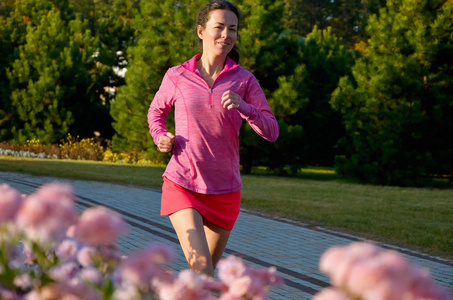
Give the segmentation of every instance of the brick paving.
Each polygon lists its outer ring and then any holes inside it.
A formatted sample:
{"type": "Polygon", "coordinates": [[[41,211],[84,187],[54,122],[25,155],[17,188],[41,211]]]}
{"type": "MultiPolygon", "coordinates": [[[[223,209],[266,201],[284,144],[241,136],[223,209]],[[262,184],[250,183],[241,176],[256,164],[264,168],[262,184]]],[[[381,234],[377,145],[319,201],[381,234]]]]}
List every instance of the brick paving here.
{"type": "MultiPolygon", "coordinates": [[[[261,267],[276,266],[279,273],[285,280],[284,286],[277,288],[272,288],[269,299],[311,299],[316,292],[329,285],[327,277],[318,271],[318,264],[321,254],[330,247],[336,245],[345,245],[362,239],[358,237],[332,231],[317,227],[311,227],[285,219],[277,219],[264,216],[242,209],[226,249],[225,255],[236,255],[241,257],[250,265],[261,267]]],[[[119,212],[128,223],[130,228],[130,234],[118,240],[122,253],[128,253],[133,250],[145,247],[151,243],[162,243],[172,246],[178,252],[178,259],[167,266],[177,271],[188,268],[184,259],[175,234],[167,217],[159,216],[160,204],[160,189],[111,184],[93,181],[71,180],[9,172],[0,172],[0,183],[7,183],[23,193],[30,194],[39,186],[43,184],[56,181],[70,183],[73,187],[77,197],[77,209],[81,212],[86,208],[91,206],[104,205],[119,212]]],[[[453,291],[453,262],[389,245],[380,245],[387,248],[396,249],[402,253],[411,261],[430,270],[432,276],[439,285],[453,291]]]]}

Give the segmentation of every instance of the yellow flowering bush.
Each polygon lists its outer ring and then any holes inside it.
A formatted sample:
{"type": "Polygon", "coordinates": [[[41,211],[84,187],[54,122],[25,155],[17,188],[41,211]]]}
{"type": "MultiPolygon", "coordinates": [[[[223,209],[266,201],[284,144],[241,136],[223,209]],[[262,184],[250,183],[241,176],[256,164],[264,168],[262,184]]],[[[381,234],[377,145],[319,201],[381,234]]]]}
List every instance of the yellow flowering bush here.
{"type": "Polygon", "coordinates": [[[60,145],[59,143],[60,155],[61,158],[75,159],[96,160],[101,160],[103,157],[103,147],[99,143],[95,142],[93,138],[86,138],[79,140],[79,136],[73,137],[69,133],[65,140],[61,140],[60,145]]]}
{"type": "Polygon", "coordinates": [[[110,145],[107,140],[107,145],[102,146],[101,141],[94,138],[87,138],[79,139],[81,137],[68,134],[66,138],[62,139],[58,145],[48,145],[42,144],[40,140],[36,138],[31,139],[26,141],[25,145],[12,144],[5,142],[0,142],[0,155],[31,157],[45,158],[62,159],[85,160],[103,161],[110,162],[130,164],[151,165],[160,164],[145,157],[147,153],[138,151],[132,151],[119,153],[115,153],[110,149],[110,145]]]}

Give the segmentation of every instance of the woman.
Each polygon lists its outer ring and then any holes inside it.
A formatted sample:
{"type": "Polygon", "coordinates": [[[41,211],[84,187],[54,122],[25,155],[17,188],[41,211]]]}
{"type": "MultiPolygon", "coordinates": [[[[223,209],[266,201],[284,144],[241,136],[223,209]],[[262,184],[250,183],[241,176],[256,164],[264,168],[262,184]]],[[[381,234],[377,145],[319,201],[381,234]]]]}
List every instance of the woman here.
{"type": "Polygon", "coordinates": [[[202,47],[202,52],[183,64],[169,69],[163,79],[162,83],[151,104],[148,114],[149,130],[159,151],[164,152],[172,151],[172,156],[163,175],[164,181],[162,192],[161,215],[168,215],[176,232],[190,269],[213,277],[215,267],[222,255],[239,212],[242,183],[240,175],[239,152],[239,132],[244,118],[256,132],[265,139],[272,142],[277,139],[279,132],[278,124],[255,77],[236,63],[239,57],[236,47],[239,25],[239,13],[237,8],[226,0],[215,0],[210,2],[199,11],[196,31],[202,47]],[[166,130],[166,118],[172,106],[175,106],[175,135],[166,130]]]}

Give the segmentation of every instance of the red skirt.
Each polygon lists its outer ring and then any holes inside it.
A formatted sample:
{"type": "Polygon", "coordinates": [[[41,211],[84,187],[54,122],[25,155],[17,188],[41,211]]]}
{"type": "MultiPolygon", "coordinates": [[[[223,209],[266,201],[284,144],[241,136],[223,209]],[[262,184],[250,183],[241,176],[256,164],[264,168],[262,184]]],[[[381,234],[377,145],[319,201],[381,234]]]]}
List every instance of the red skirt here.
{"type": "Polygon", "coordinates": [[[231,193],[221,194],[203,194],[191,191],[176,184],[167,178],[163,177],[164,181],[162,189],[161,208],[161,215],[170,215],[185,208],[194,208],[205,218],[212,223],[225,229],[232,230],[235,222],[239,214],[240,206],[241,192],[239,191],[231,193]]]}

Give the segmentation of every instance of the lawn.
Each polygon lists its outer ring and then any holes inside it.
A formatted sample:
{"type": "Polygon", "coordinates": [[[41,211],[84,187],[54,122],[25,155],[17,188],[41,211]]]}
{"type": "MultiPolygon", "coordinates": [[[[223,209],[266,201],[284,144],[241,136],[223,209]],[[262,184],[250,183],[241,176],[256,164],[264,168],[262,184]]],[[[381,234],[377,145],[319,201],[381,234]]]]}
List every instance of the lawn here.
{"type": "MultiPolygon", "coordinates": [[[[244,187],[242,191],[242,207],[271,216],[288,218],[312,226],[320,226],[352,234],[379,242],[388,243],[448,259],[453,259],[453,187],[445,185],[441,188],[415,188],[366,185],[342,181],[332,170],[320,169],[303,169],[297,177],[268,176],[266,172],[258,170],[255,175],[243,175],[244,187]]],[[[31,174],[101,181],[142,186],[161,187],[163,166],[145,166],[85,161],[46,160],[5,157],[0,157],[0,171],[26,172],[31,174]]]]}

